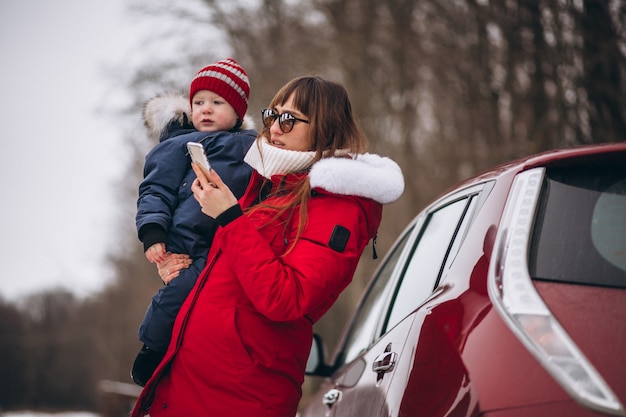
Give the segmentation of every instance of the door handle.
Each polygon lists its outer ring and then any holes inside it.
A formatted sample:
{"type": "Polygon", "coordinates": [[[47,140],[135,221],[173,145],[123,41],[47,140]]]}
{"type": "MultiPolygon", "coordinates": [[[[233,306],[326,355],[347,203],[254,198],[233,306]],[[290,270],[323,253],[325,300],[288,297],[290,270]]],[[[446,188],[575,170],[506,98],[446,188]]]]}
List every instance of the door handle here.
{"type": "Polygon", "coordinates": [[[323,404],[324,404],[330,408],[331,407],[341,398],[341,391],[338,390],[333,388],[324,394],[323,399],[323,404]]]}
{"type": "Polygon", "coordinates": [[[374,361],[372,365],[372,371],[379,373],[384,373],[389,372],[393,370],[397,361],[397,357],[398,357],[397,353],[393,352],[385,352],[378,356],[374,361]]]}

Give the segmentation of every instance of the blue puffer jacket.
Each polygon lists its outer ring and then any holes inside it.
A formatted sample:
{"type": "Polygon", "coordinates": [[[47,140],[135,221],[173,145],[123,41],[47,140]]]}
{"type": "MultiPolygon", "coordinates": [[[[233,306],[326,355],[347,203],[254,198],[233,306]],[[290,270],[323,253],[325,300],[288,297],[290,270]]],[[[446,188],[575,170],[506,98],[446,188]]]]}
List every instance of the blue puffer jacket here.
{"type": "Polygon", "coordinates": [[[192,195],[191,186],[196,177],[191,167],[191,161],[185,144],[190,141],[202,143],[211,165],[231,189],[237,198],[243,195],[253,170],[242,160],[256,137],[256,132],[251,130],[208,132],[200,132],[188,129],[178,129],[168,124],[169,136],[160,136],[162,141],[151,150],[146,157],[144,169],[144,179],[139,188],[136,221],[139,239],[143,242],[144,250],[156,243],[165,242],[167,250],[173,253],[186,253],[194,259],[205,256],[211,244],[217,226],[214,220],[202,213],[199,205],[192,195]]]}

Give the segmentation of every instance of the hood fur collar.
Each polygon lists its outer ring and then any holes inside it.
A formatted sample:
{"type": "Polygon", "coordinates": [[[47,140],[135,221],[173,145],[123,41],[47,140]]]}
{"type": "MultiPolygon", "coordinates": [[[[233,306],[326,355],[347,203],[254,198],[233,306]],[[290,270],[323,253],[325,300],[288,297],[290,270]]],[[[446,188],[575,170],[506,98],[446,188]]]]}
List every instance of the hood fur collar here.
{"type": "Polygon", "coordinates": [[[173,123],[177,123],[180,127],[184,126],[190,128],[194,128],[191,124],[191,110],[189,100],[182,95],[177,93],[165,93],[156,96],[148,101],[145,105],[143,111],[143,117],[144,123],[148,130],[148,134],[153,141],[158,142],[164,139],[163,136],[167,133],[168,127],[173,123]]]}
{"type": "Polygon", "coordinates": [[[366,153],[364,154],[352,155],[352,158],[325,158],[318,161],[313,165],[309,174],[311,188],[320,188],[336,194],[353,195],[369,198],[382,204],[390,203],[397,200],[404,191],[404,181],[402,172],[398,164],[389,158],[373,154],[366,153]]]}
{"type": "MultiPolygon", "coordinates": [[[[192,114],[189,99],[181,94],[177,93],[164,93],[156,96],[146,102],[142,114],[144,123],[147,128],[150,139],[156,142],[159,142],[166,139],[171,125],[181,129],[195,129],[192,123],[192,114]]],[[[254,129],[254,123],[245,118],[241,129],[254,129]]]]}

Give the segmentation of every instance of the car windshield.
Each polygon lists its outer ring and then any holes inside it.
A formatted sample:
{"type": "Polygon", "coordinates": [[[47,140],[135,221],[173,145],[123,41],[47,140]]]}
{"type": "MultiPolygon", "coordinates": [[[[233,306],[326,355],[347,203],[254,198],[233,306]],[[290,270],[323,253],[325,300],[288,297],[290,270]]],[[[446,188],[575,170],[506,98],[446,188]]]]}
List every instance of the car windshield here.
{"type": "Polygon", "coordinates": [[[622,163],[552,168],[547,168],[540,200],[530,250],[529,268],[531,276],[535,279],[622,288],[626,288],[626,163],[622,163]]]}

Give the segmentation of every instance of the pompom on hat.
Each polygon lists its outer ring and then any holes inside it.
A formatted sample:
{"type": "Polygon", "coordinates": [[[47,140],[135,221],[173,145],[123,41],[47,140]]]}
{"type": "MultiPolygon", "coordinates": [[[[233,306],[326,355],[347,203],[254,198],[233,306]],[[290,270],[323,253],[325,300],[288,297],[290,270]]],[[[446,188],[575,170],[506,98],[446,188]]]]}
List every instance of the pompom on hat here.
{"type": "Polygon", "coordinates": [[[191,103],[195,94],[198,90],[209,90],[223,97],[234,109],[239,119],[243,120],[244,116],[247,111],[250,88],[249,80],[246,72],[234,59],[228,58],[211,64],[201,69],[195,76],[190,85],[189,98],[191,103]]]}

